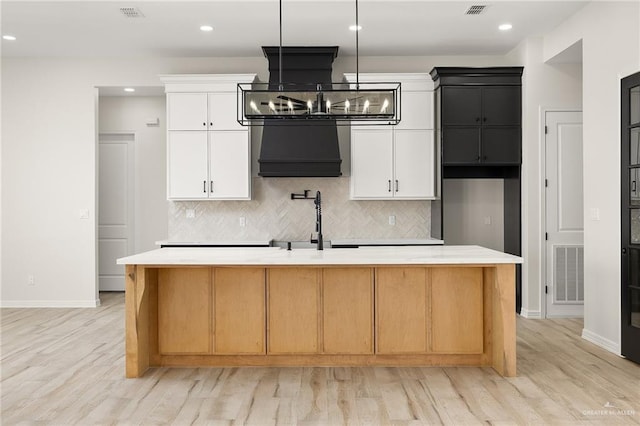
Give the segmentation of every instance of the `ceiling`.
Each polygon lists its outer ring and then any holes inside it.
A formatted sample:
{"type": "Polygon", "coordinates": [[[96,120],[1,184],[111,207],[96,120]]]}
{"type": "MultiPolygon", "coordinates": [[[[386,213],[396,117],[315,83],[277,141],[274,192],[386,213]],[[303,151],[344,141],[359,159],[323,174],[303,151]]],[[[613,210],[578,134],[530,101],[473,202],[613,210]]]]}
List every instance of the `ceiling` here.
{"type": "MultiPolygon", "coordinates": [[[[278,0],[140,1],[1,1],[1,32],[18,38],[14,41],[2,40],[2,56],[87,57],[253,57],[262,55],[260,47],[264,45],[278,45],[278,0]],[[138,8],[144,17],[130,18],[120,12],[123,7],[138,8]],[[205,24],[214,26],[213,32],[203,32],[198,28],[205,24]]],[[[363,28],[359,34],[360,56],[503,55],[529,36],[540,35],[554,28],[589,2],[583,1],[499,1],[359,0],[359,22],[363,28]],[[464,15],[470,5],[488,5],[480,15],[464,15]],[[514,29],[505,32],[498,30],[498,24],[510,22],[514,29]]],[[[283,45],[338,45],[342,56],[355,54],[355,33],[347,28],[355,22],[355,0],[283,0],[283,45]]]]}

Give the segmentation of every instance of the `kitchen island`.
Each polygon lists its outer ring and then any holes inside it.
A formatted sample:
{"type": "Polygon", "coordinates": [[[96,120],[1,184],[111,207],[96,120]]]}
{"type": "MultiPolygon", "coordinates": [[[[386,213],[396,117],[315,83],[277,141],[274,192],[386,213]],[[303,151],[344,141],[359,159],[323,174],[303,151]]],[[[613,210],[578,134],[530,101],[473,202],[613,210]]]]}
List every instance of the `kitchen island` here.
{"type": "Polygon", "coordinates": [[[150,366],[348,366],[375,365],[398,366],[491,366],[501,375],[514,376],[516,372],[515,329],[515,264],[523,262],[521,258],[477,246],[425,246],[419,247],[378,247],[334,249],[329,250],[264,248],[163,248],[120,259],[117,263],[126,265],[126,377],[141,377],[150,366]]]}

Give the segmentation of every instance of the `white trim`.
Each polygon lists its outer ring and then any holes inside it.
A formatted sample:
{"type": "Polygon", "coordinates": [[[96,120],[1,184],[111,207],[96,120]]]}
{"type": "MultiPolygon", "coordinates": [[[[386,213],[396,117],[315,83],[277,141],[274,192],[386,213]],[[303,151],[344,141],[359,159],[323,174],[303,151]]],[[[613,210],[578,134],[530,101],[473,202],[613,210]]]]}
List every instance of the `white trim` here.
{"type": "Polygon", "coordinates": [[[94,300],[6,300],[0,301],[0,307],[3,308],[93,308],[101,306],[100,299],[96,299],[94,300]]]}
{"type": "Polygon", "coordinates": [[[582,331],[582,338],[604,349],[617,355],[621,356],[621,351],[620,344],[603,337],[585,328],[582,331]]]}
{"type": "Polygon", "coordinates": [[[537,310],[529,310],[521,307],[521,311],[520,316],[524,318],[531,319],[542,319],[542,315],[541,311],[537,310]]]}

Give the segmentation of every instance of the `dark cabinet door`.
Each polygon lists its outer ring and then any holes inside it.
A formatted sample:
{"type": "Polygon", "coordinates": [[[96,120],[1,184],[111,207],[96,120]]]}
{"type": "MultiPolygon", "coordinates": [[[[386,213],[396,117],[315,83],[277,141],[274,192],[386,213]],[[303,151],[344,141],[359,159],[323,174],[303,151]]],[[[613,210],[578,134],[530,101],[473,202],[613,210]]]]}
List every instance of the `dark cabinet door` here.
{"type": "Polygon", "coordinates": [[[481,122],[481,93],[482,89],[478,87],[442,87],[442,126],[455,125],[479,125],[481,122]]]}
{"type": "Polygon", "coordinates": [[[516,165],[521,163],[521,134],[520,127],[483,127],[481,141],[481,162],[488,165],[501,164],[512,164],[516,165]]]}
{"type": "Polygon", "coordinates": [[[640,364],[640,197],[638,188],[640,175],[640,73],[622,79],[621,88],[621,197],[621,240],[622,244],[621,305],[621,352],[624,357],[640,364]]]}
{"type": "Polygon", "coordinates": [[[518,86],[493,86],[482,88],[482,125],[504,125],[519,126],[521,123],[521,88],[518,86]]]}
{"type": "Polygon", "coordinates": [[[443,165],[466,164],[477,164],[480,160],[480,127],[469,127],[465,128],[455,127],[450,128],[443,128],[443,165]]]}

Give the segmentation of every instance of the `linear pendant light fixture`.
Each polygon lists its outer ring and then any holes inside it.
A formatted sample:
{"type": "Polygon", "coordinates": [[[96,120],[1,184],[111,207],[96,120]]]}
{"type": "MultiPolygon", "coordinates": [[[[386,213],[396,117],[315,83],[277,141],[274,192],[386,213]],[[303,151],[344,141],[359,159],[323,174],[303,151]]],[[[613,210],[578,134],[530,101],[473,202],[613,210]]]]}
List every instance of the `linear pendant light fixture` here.
{"type": "MultiPolygon", "coordinates": [[[[317,125],[394,125],[400,123],[400,98],[401,84],[397,82],[368,82],[359,84],[359,31],[355,31],[356,35],[356,82],[351,84],[342,82],[338,83],[323,84],[312,82],[304,84],[282,82],[282,0],[279,0],[279,80],[276,88],[274,84],[264,83],[238,83],[238,94],[237,121],[244,126],[263,126],[267,120],[268,125],[289,124],[293,121],[317,125]]],[[[356,28],[359,28],[358,15],[358,0],[355,0],[356,28]]]]}

